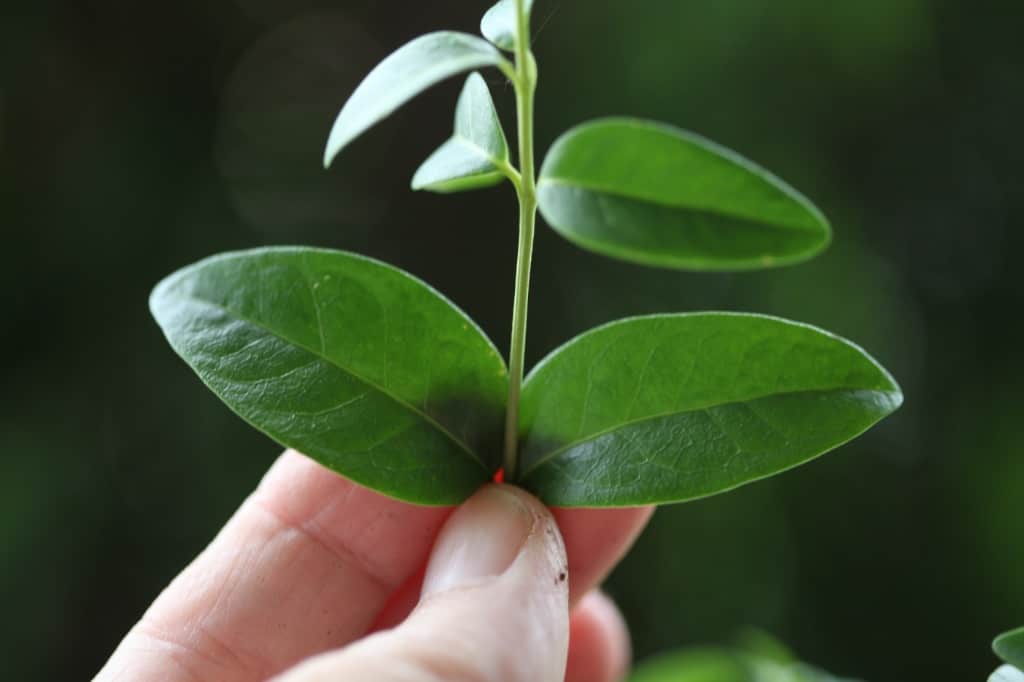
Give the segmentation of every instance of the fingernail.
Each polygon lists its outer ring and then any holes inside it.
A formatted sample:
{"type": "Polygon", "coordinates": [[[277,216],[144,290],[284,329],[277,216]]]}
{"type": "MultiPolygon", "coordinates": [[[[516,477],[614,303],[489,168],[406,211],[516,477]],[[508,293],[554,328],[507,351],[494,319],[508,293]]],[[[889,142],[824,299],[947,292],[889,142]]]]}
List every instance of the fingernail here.
{"type": "Polygon", "coordinates": [[[454,513],[442,529],[431,556],[424,580],[423,595],[474,584],[485,578],[499,575],[509,568],[523,547],[534,525],[534,515],[525,502],[502,486],[489,485],[476,494],[454,513]]]}

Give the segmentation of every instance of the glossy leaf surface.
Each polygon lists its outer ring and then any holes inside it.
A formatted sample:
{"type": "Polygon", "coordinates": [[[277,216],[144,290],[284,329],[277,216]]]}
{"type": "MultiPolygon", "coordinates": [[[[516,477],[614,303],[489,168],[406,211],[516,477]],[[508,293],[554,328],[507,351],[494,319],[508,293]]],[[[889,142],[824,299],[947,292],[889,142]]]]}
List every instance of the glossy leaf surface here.
{"type": "Polygon", "coordinates": [[[825,331],[775,318],[748,314],[706,313],[634,318],[613,323],[584,334],[549,355],[526,379],[522,398],[521,439],[521,480],[551,506],[624,506],[683,501],[722,492],[801,464],[857,436],[901,405],[902,393],[890,375],[859,348],[825,331]]]}
{"type": "Polygon", "coordinates": [[[728,150],[694,134],[661,124],[634,119],[612,118],[588,122],[569,131],[556,141],[544,161],[538,187],[539,207],[545,219],[556,231],[583,248],[610,256],[647,265],[696,270],[739,270],[787,264],[807,259],[824,249],[830,240],[830,229],[824,217],[808,200],[773,175],[728,150]]]}
{"type": "Polygon", "coordinates": [[[1024,627],[1001,634],[993,642],[993,650],[1003,661],[1024,670],[1024,627]]]}
{"type": "Polygon", "coordinates": [[[423,163],[412,179],[412,188],[445,193],[490,186],[500,182],[505,178],[498,166],[508,166],[509,154],[508,144],[486,82],[479,73],[475,72],[468,77],[457,103],[453,136],[423,163]]]}
{"type": "Polygon", "coordinates": [[[462,72],[487,66],[498,66],[504,62],[502,54],[486,41],[470,34],[443,31],[424,35],[404,45],[374,68],[355,90],[340,112],[332,128],[325,151],[324,165],[328,167],[337,154],[354,139],[424,90],[442,80],[462,72]]]}
{"type": "MultiPolygon", "coordinates": [[[[481,33],[490,41],[502,49],[510,51],[515,50],[515,43],[518,32],[518,25],[516,13],[515,0],[499,0],[499,2],[486,12],[481,21],[481,33]]],[[[527,14],[527,20],[529,20],[529,14],[532,10],[533,0],[525,0],[525,7],[527,14]]]]}
{"type": "Polygon", "coordinates": [[[474,323],[433,289],[402,271],[366,258],[342,252],[303,248],[270,248],[215,256],[179,271],[158,284],[151,297],[152,312],[174,348],[220,398],[244,419],[285,446],[294,447],[347,477],[393,497],[424,504],[454,504],[462,501],[497,469],[507,375],[501,356],[474,323]]]}

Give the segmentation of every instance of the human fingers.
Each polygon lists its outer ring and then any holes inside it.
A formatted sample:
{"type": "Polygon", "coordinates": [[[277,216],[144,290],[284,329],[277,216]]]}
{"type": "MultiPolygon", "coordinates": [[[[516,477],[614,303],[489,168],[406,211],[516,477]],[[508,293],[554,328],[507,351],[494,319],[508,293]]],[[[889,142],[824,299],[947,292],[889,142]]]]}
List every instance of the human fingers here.
{"type": "Polygon", "coordinates": [[[569,637],[568,581],[565,549],[553,517],[536,499],[513,487],[488,485],[455,512],[442,529],[425,574],[422,598],[408,619],[394,629],[379,632],[340,651],[315,657],[285,674],[277,682],[324,682],[343,679],[393,682],[563,682],[569,637]]]}
{"type": "Polygon", "coordinates": [[[570,641],[565,682],[619,682],[627,676],[631,655],[631,647],[625,621],[615,605],[608,597],[598,590],[593,590],[584,596],[572,612],[570,620],[570,641]]]}
{"type": "Polygon", "coordinates": [[[127,636],[96,679],[100,681],[158,679],[168,682],[185,681],[247,682],[268,677],[319,651],[335,649],[364,634],[397,588],[423,565],[438,531],[451,510],[414,506],[389,499],[355,484],[290,450],[272,467],[254,494],[248,498],[209,547],[167,588],[127,636]]]}
{"type": "MultiPolygon", "coordinates": [[[[600,584],[632,545],[652,515],[654,507],[613,509],[551,509],[558,525],[567,550],[571,605],[575,605],[583,596],[600,584]]],[[[417,604],[423,575],[415,573],[388,603],[371,629],[375,631],[392,627],[405,620],[417,604]]]]}
{"type": "Polygon", "coordinates": [[[632,508],[602,509],[557,508],[552,511],[565,540],[570,577],[570,602],[575,604],[603,581],[634,543],[654,512],[654,506],[632,508]]]}

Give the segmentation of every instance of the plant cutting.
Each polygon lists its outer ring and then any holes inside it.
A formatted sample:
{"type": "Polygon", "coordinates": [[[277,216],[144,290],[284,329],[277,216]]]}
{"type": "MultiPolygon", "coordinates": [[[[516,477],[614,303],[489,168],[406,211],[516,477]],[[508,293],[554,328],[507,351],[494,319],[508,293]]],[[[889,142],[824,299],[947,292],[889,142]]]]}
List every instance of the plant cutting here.
{"type": "Polygon", "coordinates": [[[358,483],[396,498],[423,505],[456,505],[498,474],[556,507],[611,507],[680,502],[719,493],[804,463],[856,437],[899,407],[903,393],[888,372],[852,342],[807,325],[762,315],[712,312],[657,315],[620,320],[584,333],[555,351],[524,375],[531,262],[538,211],[553,230],[584,249],[644,266],[703,271],[737,271],[799,263],[822,251],[830,241],[830,224],[808,200],[780,179],[719,145],[669,125],[630,118],[606,118],[574,127],[554,142],[537,170],[534,146],[534,103],[539,71],[530,46],[531,0],[502,0],[482,17],[481,37],[455,32],[434,32],[411,41],[381,62],[350,95],[330,131],[323,162],[329,166],[349,143],[425,89],[456,74],[470,72],[456,106],[453,135],[413,174],[412,189],[452,194],[509,182],[519,201],[519,238],[508,363],[478,326],[441,294],[402,270],[356,254],[305,247],[268,248],[218,255],[181,270],[158,284],[150,308],[174,349],[233,411],[262,432],[358,483]],[[517,155],[513,156],[486,82],[476,69],[495,68],[515,90],[517,155]]]}

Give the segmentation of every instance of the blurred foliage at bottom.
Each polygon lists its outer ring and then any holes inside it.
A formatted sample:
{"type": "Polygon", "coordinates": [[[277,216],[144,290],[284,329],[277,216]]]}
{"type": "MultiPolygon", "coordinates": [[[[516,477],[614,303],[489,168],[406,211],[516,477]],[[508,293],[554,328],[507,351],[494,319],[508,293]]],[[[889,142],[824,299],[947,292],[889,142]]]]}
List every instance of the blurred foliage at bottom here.
{"type": "Polygon", "coordinates": [[[715,647],[693,647],[659,655],[640,663],[630,677],[628,682],[858,682],[852,679],[838,678],[814,666],[798,660],[782,643],[759,631],[748,630],[742,632],[733,648],[715,647]]]}
{"type": "MultiPolygon", "coordinates": [[[[569,125],[608,113],[655,118],[704,134],[775,170],[822,207],[836,230],[829,253],[806,265],[752,274],[702,275],[643,269],[579,251],[543,227],[537,238],[528,353],[532,362],[583,329],[626,315],[689,310],[751,310],[817,324],[858,342],[890,369],[906,391],[906,407],[867,437],[792,473],[715,498],[662,509],[607,586],[628,617],[639,659],[683,646],[725,642],[745,624],[775,633],[804,658],[840,675],[879,682],[982,679],[998,665],[988,646],[994,634],[1024,622],[1024,389],[1023,281],[1014,260],[1024,249],[1024,170],[1023,5],[993,0],[650,0],[641,4],[537,0],[538,154],[569,125]]],[[[408,269],[452,298],[507,350],[515,244],[515,202],[506,187],[453,198],[410,193],[413,170],[449,134],[458,81],[434,89],[356,143],[331,173],[319,167],[323,142],[338,108],[366,71],[393,49],[418,33],[441,28],[474,31],[487,2],[390,3],[262,0],[169,3],[57,0],[9,3],[0,22],[0,224],[3,230],[0,423],[0,580],[5,677],[22,681],[89,678],[162,587],[205,545],[264,472],[279,449],[231,415],[169,350],[145,308],[150,287],[172,270],[215,252],[267,244],[308,244],[357,251],[408,269]]],[[[487,75],[508,127],[512,98],[493,72],[487,75]]]]}

